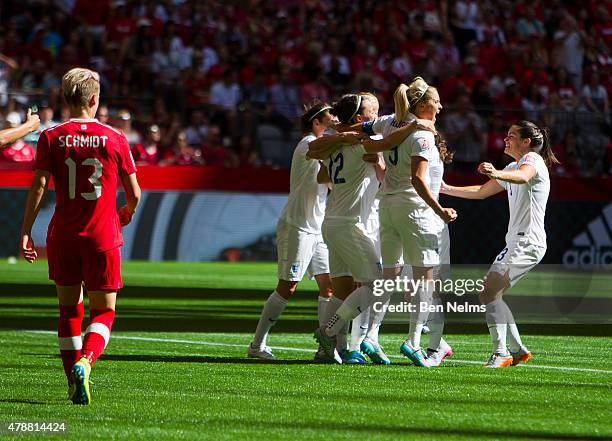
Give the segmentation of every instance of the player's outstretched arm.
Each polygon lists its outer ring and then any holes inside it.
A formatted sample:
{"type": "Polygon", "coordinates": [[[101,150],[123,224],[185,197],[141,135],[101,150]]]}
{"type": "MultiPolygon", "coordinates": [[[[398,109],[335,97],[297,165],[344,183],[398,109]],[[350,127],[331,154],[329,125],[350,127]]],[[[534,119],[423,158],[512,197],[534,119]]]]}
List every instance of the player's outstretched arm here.
{"type": "Polygon", "coordinates": [[[5,145],[10,144],[29,133],[38,129],[40,125],[40,120],[38,114],[32,114],[31,109],[28,109],[27,118],[25,122],[17,127],[5,129],[0,131],[0,147],[5,145]]]}
{"type": "Polygon", "coordinates": [[[498,182],[492,179],[482,185],[468,186],[459,187],[448,185],[443,180],[440,190],[441,193],[446,195],[468,199],[484,199],[505,190],[498,182]]]}
{"type": "Polygon", "coordinates": [[[138,205],[141,197],[141,190],[137,180],[136,173],[122,176],[122,181],[126,196],[126,205],[119,209],[119,217],[121,226],[125,226],[130,223],[138,205]]]}
{"type": "Polygon", "coordinates": [[[429,173],[427,160],[425,158],[418,156],[412,156],[411,165],[411,182],[417,193],[434,211],[445,223],[449,223],[453,221],[457,218],[457,212],[452,208],[443,208],[438,201],[433,195],[430,190],[425,176],[429,173]]]}
{"type": "Polygon", "coordinates": [[[42,201],[48,187],[50,173],[48,171],[37,169],[30,188],[28,194],[25,210],[21,234],[21,241],[20,245],[22,254],[25,259],[31,263],[37,258],[37,253],[31,237],[31,230],[40,209],[42,201]]]}
{"type": "Polygon", "coordinates": [[[391,149],[400,144],[412,133],[417,130],[429,130],[435,133],[434,123],[432,121],[418,119],[396,130],[382,139],[378,140],[363,140],[363,146],[367,152],[372,153],[382,152],[391,149]]]}
{"type": "Polygon", "coordinates": [[[307,159],[316,159],[320,160],[325,159],[341,147],[346,145],[359,144],[366,135],[358,132],[343,132],[335,134],[322,136],[310,142],[308,146],[309,149],[307,155],[307,159]]]}
{"type": "Polygon", "coordinates": [[[478,172],[483,174],[491,178],[508,182],[514,184],[526,184],[537,174],[535,167],[528,164],[522,164],[518,170],[497,170],[491,163],[485,162],[479,165],[478,172]]]}

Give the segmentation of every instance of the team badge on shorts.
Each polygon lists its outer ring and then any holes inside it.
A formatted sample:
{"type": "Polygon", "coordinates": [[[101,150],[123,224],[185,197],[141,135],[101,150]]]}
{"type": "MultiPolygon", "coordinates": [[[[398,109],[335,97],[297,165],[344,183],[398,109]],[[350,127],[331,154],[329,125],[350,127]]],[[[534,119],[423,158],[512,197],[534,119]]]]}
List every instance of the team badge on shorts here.
{"type": "Polygon", "coordinates": [[[290,271],[292,276],[296,276],[299,274],[300,270],[300,264],[298,263],[290,265],[292,266],[290,271]]]}

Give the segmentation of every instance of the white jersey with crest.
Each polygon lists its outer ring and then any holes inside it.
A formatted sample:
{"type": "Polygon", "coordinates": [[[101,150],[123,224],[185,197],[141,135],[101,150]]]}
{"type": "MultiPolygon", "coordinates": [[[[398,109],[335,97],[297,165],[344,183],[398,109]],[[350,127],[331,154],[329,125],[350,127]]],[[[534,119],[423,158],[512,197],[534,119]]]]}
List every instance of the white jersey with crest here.
{"type": "Polygon", "coordinates": [[[412,184],[411,168],[412,156],[424,157],[427,161],[428,172],[425,176],[427,186],[431,187],[435,197],[439,192],[443,170],[443,165],[435,141],[434,134],[427,130],[416,130],[397,147],[384,154],[387,166],[385,177],[385,185],[381,192],[381,203],[388,204],[404,203],[408,202],[415,206],[428,207],[424,200],[419,196],[412,184]]]}
{"type": "Polygon", "coordinates": [[[326,223],[365,223],[370,215],[379,184],[373,164],[363,161],[362,157],[366,152],[362,144],[357,144],[343,147],[334,153],[325,161],[331,182],[332,189],[328,198],[325,219],[326,223]]]}
{"type": "Polygon", "coordinates": [[[314,234],[321,234],[321,227],[324,217],[328,186],[318,183],[316,178],[320,167],[319,161],[306,159],[308,144],[316,139],[315,135],[311,133],[304,137],[298,144],[293,154],[290,175],[290,191],[288,200],[281,214],[280,219],[293,226],[303,231],[314,234]]]}
{"type": "Polygon", "coordinates": [[[512,184],[506,181],[496,180],[507,191],[510,215],[506,243],[512,243],[526,238],[528,243],[546,248],[546,235],[544,225],[546,207],[550,189],[550,182],[548,170],[542,157],[538,153],[529,152],[518,161],[512,162],[503,169],[507,171],[517,170],[524,164],[528,164],[534,167],[536,171],[535,175],[527,184],[512,184]]]}
{"type": "MultiPolygon", "coordinates": [[[[370,136],[377,135],[381,135],[385,137],[392,133],[396,130],[414,121],[416,118],[412,113],[408,113],[405,119],[398,121],[395,120],[395,114],[386,115],[379,117],[372,121],[362,123],[362,130],[370,136]]],[[[385,161],[388,173],[389,168],[397,165],[397,152],[398,146],[382,153],[385,161]]],[[[386,173],[385,178],[380,188],[380,195],[385,194],[387,187],[393,185],[386,173]]]]}

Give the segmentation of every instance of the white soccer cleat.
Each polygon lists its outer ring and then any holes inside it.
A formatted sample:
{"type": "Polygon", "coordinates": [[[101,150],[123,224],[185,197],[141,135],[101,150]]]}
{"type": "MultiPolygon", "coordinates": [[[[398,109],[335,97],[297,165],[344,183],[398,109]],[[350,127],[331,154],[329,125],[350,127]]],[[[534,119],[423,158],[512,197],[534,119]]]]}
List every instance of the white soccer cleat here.
{"type": "Polygon", "coordinates": [[[441,340],[440,344],[436,350],[431,349],[427,349],[427,358],[430,366],[439,366],[443,362],[445,358],[453,356],[453,351],[450,345],[445,341],[441,340]]]}
{"type": "Polygon", "coordinates": [[[484,366],[486,368],[504,368],[512,365],[513,359],[511,355],[492,354],[487,362],[484,366]]]}
{"type": "Polygon", "coordinates": [[[249,357],[254,358],[268,360],[274,360],[275,358],[274,354],[269,346],[265,346],[260,348],[254,347],[250,344],[248,348],[247,353],[249,357]]]}

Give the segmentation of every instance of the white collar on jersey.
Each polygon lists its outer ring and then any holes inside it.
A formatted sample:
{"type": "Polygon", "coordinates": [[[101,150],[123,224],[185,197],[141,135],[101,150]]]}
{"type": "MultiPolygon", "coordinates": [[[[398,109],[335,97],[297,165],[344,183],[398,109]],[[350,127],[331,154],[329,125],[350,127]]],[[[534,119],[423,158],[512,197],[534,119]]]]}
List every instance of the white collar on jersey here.
{"type": "Polygon", "coordinates": [[[93,118],[70,118],[70,121],[79,122],[94,122],[98,120],[94,118],[93,118]]]}

